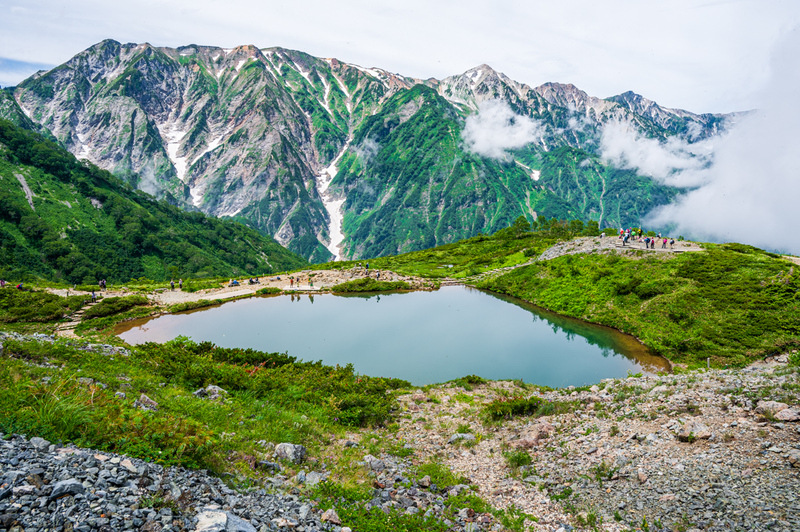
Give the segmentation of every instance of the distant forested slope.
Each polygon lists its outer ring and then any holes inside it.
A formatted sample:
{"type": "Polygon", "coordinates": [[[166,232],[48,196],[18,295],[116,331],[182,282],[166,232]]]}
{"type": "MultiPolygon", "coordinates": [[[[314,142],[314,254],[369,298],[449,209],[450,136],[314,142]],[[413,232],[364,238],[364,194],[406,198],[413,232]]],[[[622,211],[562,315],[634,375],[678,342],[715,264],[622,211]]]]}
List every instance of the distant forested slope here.
{"type": "Polygon", "coordinates": [[[155,280],[183,277],[200,277],[218,275],[262,274],[305,266],[305,260],[277,244],[274,240],[238,223],[216,219],[197,212],[187,212],[132,188],[108,172],[90,164],[81,162],[53,142],[4,120],[0,120],[0,275],[6,278],[19,279],[31,276],[74,283],[95,282],[101,278],[115,283],[143,277],[155,280]]]}

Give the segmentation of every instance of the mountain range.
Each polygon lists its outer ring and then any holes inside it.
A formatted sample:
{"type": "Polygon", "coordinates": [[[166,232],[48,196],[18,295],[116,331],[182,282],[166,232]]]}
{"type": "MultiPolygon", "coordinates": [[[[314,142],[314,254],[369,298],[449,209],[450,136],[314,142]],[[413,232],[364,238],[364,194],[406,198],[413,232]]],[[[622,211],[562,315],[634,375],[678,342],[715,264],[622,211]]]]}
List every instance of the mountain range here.
{"type": "Polygon", "coordinates": [[[548,83],[532,89],[483,64],[455,77],[422,80],[280,48],[190,46],[167,48],[105,40],[50,71],[38,73],[1,95],[0,115],[24,127],[50,135],[73,154],[119,176],[133,186],[185,209],[244,222],[312,261],[379,256],[426,248],[506,227],[520,215],[532,220],[540,216],[597,221],[602,227],[637,224],[651,208],[670,202],[680,191],[627,168],[616,167],[600,155],[599,140],[606,125],[620,122],[643,136],[663,140],[675,137],[695,142],[723,131],[730,115],[698,114],[664,107],[631,92],[605,99],[595,98],[570,84],[548,83]],[[503,134],[523,135],[503,145],[503,134]]]}

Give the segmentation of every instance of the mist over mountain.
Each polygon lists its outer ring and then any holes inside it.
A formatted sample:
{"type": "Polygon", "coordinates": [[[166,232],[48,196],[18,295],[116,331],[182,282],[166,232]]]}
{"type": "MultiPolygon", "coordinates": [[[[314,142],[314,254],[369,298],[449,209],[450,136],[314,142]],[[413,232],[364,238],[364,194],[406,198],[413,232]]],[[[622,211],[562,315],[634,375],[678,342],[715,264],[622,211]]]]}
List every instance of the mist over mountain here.
{"type": "Polygon", "coordinates": [[[164,48],[106,40],[78,54],[63,65],[25,80],[0,104],[0,114],[24,126],[44,128],[72,153],[116,174],[138,188],[181,207],[242,221],[313,261],[383,255],[425,248],[506,227],[520,215],[532,220],[539,216],[595,220],[602,226],[636,225],[654,208],[667,205],[694,183],[668,177],[708,164],[704,145],[724,131],[732,116],[693,113],[665,108],[632,92],[601,100],[570,84],[549,83],[533,89],[483,65],[441,80],[422,80],[279,48],[191,46],[164,48]],[[661,146],[670,155],[678,145],[686,148],[675,157],[658,159],[648,155],[661,146]]]}

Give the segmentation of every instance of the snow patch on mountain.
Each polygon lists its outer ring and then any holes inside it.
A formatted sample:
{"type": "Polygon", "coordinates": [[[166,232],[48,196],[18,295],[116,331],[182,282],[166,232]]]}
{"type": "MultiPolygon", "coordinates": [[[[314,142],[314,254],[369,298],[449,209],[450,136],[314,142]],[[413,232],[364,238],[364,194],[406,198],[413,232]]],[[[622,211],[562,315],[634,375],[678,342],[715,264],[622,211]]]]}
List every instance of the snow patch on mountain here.
{"type": "Polygon", "coordinates": [[[81,159],[90,160],[91,150],[87,142],[86,135],[81,133],[77,133],[77,138],[79,143],[79,147],[75,157],[80,160],[81,159]]]}
{"type": "Polygon", "coordinates": [[[180,129],[176,122],[168,122],[157,126],[160,134],[166,145],[166,151],[169,158],[175,168],[178,178],[181,182],[185,182],[186,171],[188,167],[187,158],[178,154],[183,139],[189,131],[180,129]]]}
{"type": "Polygon", "coordinates": [[[333,196],[329,190],[329,186],[338,172],[338,165],[342,157],[350,146],[350,140],[348,140],[331,164],[316,176],[317,180],[317,187],[324,206],[329,215],[330,223],[328,232],[330,237],[330,241],[326,247],[334,256],[332,260],[340,260],[342,252],[341,247],[344,237],[342,226],[343,218],[343,211],[342,207],[346,198],[337,198],[333,196]]]}
{"type": "Polygon", "coordinates": [[[519,161],[515,160],[516,165],[521,167],[528,171],[533,181],[537,181],[539,180],[541,176],[541,172],[538,170],[531,169],[530,167],[524,164],[519,161]]]}

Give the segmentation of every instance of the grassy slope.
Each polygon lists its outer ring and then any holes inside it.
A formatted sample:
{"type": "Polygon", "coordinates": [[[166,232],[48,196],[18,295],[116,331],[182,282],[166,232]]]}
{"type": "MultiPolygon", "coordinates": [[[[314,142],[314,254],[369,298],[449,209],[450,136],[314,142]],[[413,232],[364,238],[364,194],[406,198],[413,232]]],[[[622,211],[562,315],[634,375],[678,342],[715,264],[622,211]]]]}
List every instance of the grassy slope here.
{"type": "Polygon", "coordinates": [[[730,245],[708,245],[706,252],[665,257],[652,255],[639,257],[597,254],[565,256],[521,268],[500,277],[482,282],[478,286],[522,298],[559,313],[610,326],[634,335],[655,351],[676,362],[698,365],[708,357],[717,365],[742,365],[756,358],[800,344],[800,280],[787,260],[748,246],[730,245]]]}
{"type": "Polygon", "coordinates": [[[301,267],[307,264],[304,260],[278,245],[275,241],[237,223],[225,222],[197,213],[188,213],[130,188],[109,173],[79,162],[70,154],[36,134],[20,129],[9,122],[0,120],[0,242],[2,242],[0,276],[22,279],[32,275],[70,283],[95,283],[97,279],[104,278],[113,283],[143,277],[158,280],[182,277],[200,277],[278,271],[301,267]],[[32,209],[19,179],[24,179],[32,193],[32,209]]]}

